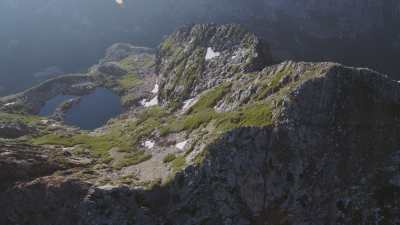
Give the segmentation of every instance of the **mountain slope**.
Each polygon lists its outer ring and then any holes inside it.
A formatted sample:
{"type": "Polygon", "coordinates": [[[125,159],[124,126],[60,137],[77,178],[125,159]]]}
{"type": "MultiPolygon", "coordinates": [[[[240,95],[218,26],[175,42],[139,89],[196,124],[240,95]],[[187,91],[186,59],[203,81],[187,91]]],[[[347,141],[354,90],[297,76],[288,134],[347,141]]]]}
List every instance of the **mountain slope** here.
{"type": "MultiPolygon", "coordinates": [[[[43,157],[53,161],[49,152],[62,153],[62,166],[39,172],[27,180],[27,176],[6,177],[7,182],[0,196],[1,224],[80,224],[84,225],[173,224],[197,225],[238,224],[294,224],[399,224],[400,190],[399,178],[400,102],[400,83],[369,69],[348,67],[334,63],[310,63],[289,61],[274,65],[266,44],[237,25],[193,25],[179,30],[164,40],[155,54],[150,50],[121,44],[111,47],[106,57],[83,76],[95,86],[103,86],[116,90],[119,95],[130,100],[125,113],[96,131],[85,131],[21,112],[30,112],[24,102],[36,90],[43,90],[40,85],[27,92],[1,99],[2,123],[18,121],[36,129],[17,140],[1,139],[12,161],[18,147],[32,151],[32,158],[40,151],[43,157]],[[133,77],[136,81],[127,86],[125,82],[133,77]],[[45,203],[32,207],[38,201],[45,203]]],[[[30,174],[22,159],[13,165],[0,161],[1,171],[15,170],[17,174],[30,174]]],[[[81,81],[67,85],[64,91],[74,90],[81,81]]],[[[39,102],[45,101],[51,94],[45,93],[39,102]]],[[[46,160],[42,168],[49,167],[46,160]]]]}

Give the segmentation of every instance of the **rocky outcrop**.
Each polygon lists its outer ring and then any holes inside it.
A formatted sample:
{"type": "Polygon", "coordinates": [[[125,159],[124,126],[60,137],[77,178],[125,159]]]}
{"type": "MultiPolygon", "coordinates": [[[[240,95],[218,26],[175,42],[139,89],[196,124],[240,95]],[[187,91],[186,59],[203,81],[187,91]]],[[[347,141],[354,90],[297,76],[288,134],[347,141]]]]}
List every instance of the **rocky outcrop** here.
{"type": "Polygon", "coordinates": [[[71,168],[75,165],[72,161],[68,161],[63,152],[58,149],[51,149],[34,146],[18,142],[0,141],[0,188],[1,192],[13,185],[17,182],[30,181],[36,178],[50,175],[56,171],[71,168]]]}
{"type": "Polygon", "coordinates": [[[21,111],[33,114],[37,114],[40,110],[45,104],[50,99],[59,95],[74,95],[79,96],[87,94],[93,91],[98,85],[94,82],[92,78],[86,75],[67,75],[51,79],[46,81],[36,86],[21,93],[12,96],[8,96],[0,99],[0,106],[2,103],[1,109],[8,111],[21,111]]]}
{"type": "Polygon", "coordinates": [[[170,215],[170,221],[179,221],[179,224],[333,224],[397,224],[400,220],[398,213],[399,207],[400,186],[398,182],[400,160],[399,153],[400,85],[372,71],[333,66],[322,76],[308,80],[288,95],[282,104],[283,108],[273,126],[262,128],[242,128],[229,133],[208,148],[208,154],[200,169],[189,168],[177,179],[174,199],[180,199],[178,206],[170,215]]]}
{"type": "Polygon", "coordinates": [[[204,90],[215,86],[223,82],[231,77],[236,73],[257,71],[272,63],[272,59],[270,54],[268,45],[253,34],[248,32],[238,25],[196,25],[184,27],[170,36],[161,44],[158,55],[157,64],[157,70],[159,74],[159,82],[162,90],[159,97],[162,102],[173,101],[182,101],[195,96],[204,90]]]}
{"type": "MultiPolygon", "coordinates": [[[[348,67],[334,63],[310,63],[289,61],[261,68],[270,58],[260,52],[260,42],[256,37],[235,26],[195,25],[180,30],[167,39],[160,47],[156,62],[158,83],[148,95],[162,101],[163,106],[136,107],[97,131],[88,133],[71,129],[47,127],[31,141],[39,146],[18,143],[5,145],[7,159],[1,163],[5,185],[0,195],[0,224],[37,224],[128,225],[132,224],[155,225],[175,224],[184,225],[254,225],[277,224],[285,225],[328,224],[399,224],[400,192],[400,83],[369,69],[348,67]],[[77,156],[90,158],[83,168],[80,160],[73,160],[77,156]],[[60,158],[49,157],[49,152],[65,155],[60,158]],[[57,169],[48,165],[65,165],[57,169]],[[39,206],[33,206],[38,201],[45,202],[39,206]],[[32,168],[46,168],[38,172],[32,168]],[[9,170],[22,172],[8,174],[9,170]],[[196,71],[191,78],[189,71],[196,71]]],[[[147,90],[156,82],[150,79],[138,85],[147,90]]],[[[137,62],[135,57],[129,56],[128,62],[137,62]]]]}
{"type": "Polygon", "coordinates": [[[0,138],[4,138],[11,139],[18,138],[26,135],[31,134],[35,132],[35,129],[21,122],[17,121],[15,122],[0,122],[0,138]]]}

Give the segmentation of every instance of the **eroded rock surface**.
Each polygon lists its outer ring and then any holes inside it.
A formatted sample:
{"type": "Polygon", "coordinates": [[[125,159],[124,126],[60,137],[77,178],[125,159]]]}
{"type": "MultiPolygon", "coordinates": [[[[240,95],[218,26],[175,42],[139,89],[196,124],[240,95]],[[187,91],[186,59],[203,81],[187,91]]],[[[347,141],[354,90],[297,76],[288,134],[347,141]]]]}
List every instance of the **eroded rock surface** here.
{"type": "MultiPolygon", "coordinates": [[[[4,191],[0,195],[0,224],[36,224],[129,225],[133,224],[154,225],[178,224],[183,225],[237,225],[376,224],[398,224],[400,205],[400,84],[377,72],[367,69],[349,67],[334,63],[312,63],[287,61],[280,64],[268,66],[270,57],[258,38],[236,26],[196,25],[180,29],[162,43],[157,56],[146,53],[146,57],[128,54],[133,49],[128,45],[114,46],[115,54],[108,53],[108,60],[130,71],[148,71],[134,78],[141,78],[139,83],[130,75],[116,76],[93,70],[91,75],[104,85],[120,89],[124,96],[131,94],[132,108],[100,129],[90,132],[70,128],[52,121],[42,122],[37,134],[20,139],[16,142],[0,142],[0,157],[1,178],[4,191]],[[154,99],[159,100],[162,105],[142,106],[137,103],[154,99]],[[239,61],[238,52],[247,52],[239,61]],[[33,207],[39,201],[44,204],[33,207]]],[[[18,119],[29,120],[19,115],[18,119]]]]}

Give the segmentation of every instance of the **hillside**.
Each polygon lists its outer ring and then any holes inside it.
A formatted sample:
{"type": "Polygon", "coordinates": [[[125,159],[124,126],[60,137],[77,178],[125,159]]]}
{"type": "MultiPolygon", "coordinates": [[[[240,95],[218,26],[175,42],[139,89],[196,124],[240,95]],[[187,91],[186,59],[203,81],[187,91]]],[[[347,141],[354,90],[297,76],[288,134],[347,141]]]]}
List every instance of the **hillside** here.
{"type": "Polygon", "coordinates": [[[0,224],[49,225],[164,225],[168,224],[191,225],[228,225],[383,224],[400,224],[400,170],[400,83],[370,69],[349,67],[337,63],[325,62],[318,63],[287,61],[275,64],[269,45],[254,34],[237,25],[198,24],[184,27],[166,37],[156,50],[118,43],[109,48],[104,58],[86,73],[65,76],[47,81],[18,94],[0,99],[0,203],[0,224]],[[86,95],[97,87],[104,87],[112,90],[120,96],[125,112],[98,129],[89,131],[66,125],[63,121],[37,116],[39,109],[50,99],[60,94],[86,95]]]}

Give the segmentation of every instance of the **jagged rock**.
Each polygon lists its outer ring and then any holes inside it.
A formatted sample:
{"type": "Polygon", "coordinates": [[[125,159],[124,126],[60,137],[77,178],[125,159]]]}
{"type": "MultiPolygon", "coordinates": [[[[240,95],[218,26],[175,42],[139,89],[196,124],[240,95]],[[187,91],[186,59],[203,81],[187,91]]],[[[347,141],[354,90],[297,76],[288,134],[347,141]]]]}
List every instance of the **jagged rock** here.
{"type": "Polygon", "coordinates": [[[15,143],[11,143],[0,141],[0,190],[4,190],[8,187],[13,185],[17,182],[29,181],[39,177],[50,175],[57,170],[62,170],[73,167],[74,163],[69,162],[61,151],[54,149],[48,149],[17,142],[15,143]]]}
{"type": "Polygon", "coordinates": [[[89,188],[88,185],[78,180],[66,179],[63,177],[43,177],[27,183],[20,184],[0,194],[0,209],[2,209],[2,216],[0,216],[0,224],[20,224],[33,225],[42,224],[65,225],[75,225],[80,224],[80,217],[79,206],[83,200],[89,188]]]}
{"type": "MultiPolygon", "coordinates": [[[[400,83],[372,70],[349,67],[334,63],[310,63],[290,61],[264,67],[270,58],[258,38],[236,26],[194,25],[180,30],[168,38],[160,47],[156,63],[158,74],[137,86],[149,92],[148,97],[163,102],[162,107],[135,108],[96,132],[88,133],[60,128],[54,137],[40,136],[43,148],[34,147],[48,154],[47,144],[53,147],[71,147],[62,159],[67,161],[76,154],[94,158],[86,171],[66,170],[67,166],[57,170],[57,177],[52,169],[31,175],[4,175],[7,184],[0,196],[0,224],[39,224],[126,225],[130,224],[157,225],[173,224],[186,225],[254,225],[277,224],[285,225],[328,224],[400,224],[400,170],[400,83]],[[154,173],[154,180],[142,180],[140,174],[155,167],[164,169],[160,175],[154,173]],[[40,207],[32,207],[40,199],[43,203],[40,207]],[[249,53],[238,60],[243,49],[249,53]],[[159,79],[159,86],[155,86],[155,79],[159,79]],[[195,103],[186,105],[188,99],[195,103]],[[184,109],[176,110],[183,104],[184,109]],[[27,201],[23,206],[21,199],[27,201]]],[[[10,168],[31,168],[18,163],[10,168]]],[[[2,163],[6,166],[14,159],[8,158],[2,163]]],[[[130,56],[134,65],[140,57],[130,56]]],[[[30,157],[37,158],[37,151],[30,157]]],[[[25,145],[15,144],[12,148],[25,145]]],[[[134,85],[133,90],[140,90],[134,85]]],[[[22,154],[27,159],[31,156],[22,154]]]]}
{"type": "Polygon", "coordinates": [[[238,25],[196,25],[184,27],[167,38],[160,46],[157,61],[157,68],[159,75],[159,82],[162,90],[159,96],[160,100],[164,103],[168,101],[181,101],[193,97],[202,91],[221,83],[230,78],[233,74],[243,72],[251,72],[259,70],[267,65],[272,63],[272,58],[270,54],[268,45],[253,34],[248,32],[238,25]]]}
{"type": "Polygon", "coordinates": [[[0,122],[0,138],[4,138],[11,139],[18,138],[26,135],[31,134],[35,132],[35,129],[21,122],[0,122]]]}
{"type": "Polygon", "coordinates": [[[307,80],[290,93],[278,118],[275,125],[263,128],[242,128],[231,132],[219,141],[209,147],[206,158],[199,170],[187,169],[177,180],[176,188],[173,192],[178,206],[170,215],[170,221],[177,221],[181,224],[289,224],[297,225],[310,224],[399,224],[400,187],[396,181],[399,175],[396,169],[400,166],[399,153],[400,127],[398,122],[400,118],[400,84],[370,70],[346,68],[338,65],[331,65],[327,72],[318,77],[307,80]]]}

